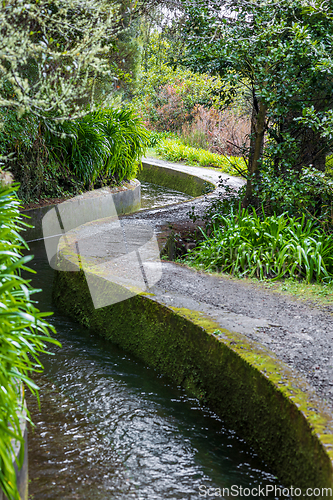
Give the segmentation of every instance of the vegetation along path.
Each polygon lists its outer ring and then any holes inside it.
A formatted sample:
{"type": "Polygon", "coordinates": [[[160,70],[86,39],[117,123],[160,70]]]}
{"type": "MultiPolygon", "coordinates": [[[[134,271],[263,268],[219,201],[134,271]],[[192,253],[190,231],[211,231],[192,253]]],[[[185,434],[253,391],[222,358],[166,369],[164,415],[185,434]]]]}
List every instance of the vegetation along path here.
{"type": "MultiPolygon", "coordinates": [[[[239,280],[223,275],[212,275],[191,269],[177,263],[163,261],[163,276],[153,290],[155,294],[163,294],[163,299],[173,305],[191,303],[191,308],[208,313],[212,317],[216,317],[227,329],[241,333],[266,347],[291,368],[305,377],[310,387],[328,407],[332,412],[333,406],[333,305],[320,306],[312,302],[286,296],[245,280],[239,280]]],[[[189,223],[189,213],[194,205],[198,217],[203,214],[209,198],[218,194],[219,189],[204,198],[197,198],[184,203],[148,211],[139,212],[125,217],[131,220],[145,220],[152,223],[160,237],[164,236],[166,228],[189,223]]],[[[148,159],[153,163],[201,176],[217,185],[220,174],[217,170],[172,164],[154,159],[148,159]]],[[[229,177],[228,184],[237,188],[243,180],[229,177]]]]}

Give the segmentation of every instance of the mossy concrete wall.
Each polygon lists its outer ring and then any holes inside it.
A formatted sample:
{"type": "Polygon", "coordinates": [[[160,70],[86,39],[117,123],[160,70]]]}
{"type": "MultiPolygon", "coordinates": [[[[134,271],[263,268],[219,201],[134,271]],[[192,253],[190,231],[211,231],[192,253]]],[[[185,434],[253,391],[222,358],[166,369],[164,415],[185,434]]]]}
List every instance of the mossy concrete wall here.
{"type": "MultiPolygon", "coordinates": [[[[168,376],[211,407],[222,417],[228,426],[234,429],[252,445],[257,452],[270,466],[272,470],[286,486],[309,488],[333,487],[332,459],[333,455],[332,419],[308,391],[307,387],[267,352],[241,335],[219,330],[219,326],[207,317],[193,311],[168,307],[152,294],[142,294],[116,304],[96,310],[93,305],[84,273],[77,268],[75,272],[56,272],[54,287],[54,300],[59,309],[92,330],[137,356],[146,363],[168,376]]],[[[100,280],[96,275],[90,278],[100,280]]]]}
{"type": "Polygon", "coordinates": [[[215,185],[199,177],[167,167],[159,165],[155,165],[146,161],[142,161],[142,169],[137,173],[137,177],[140,181],[154,183],[168,188],[177,190],[194,197],[197,197],[212,191],[217,187],[215,185]]]}

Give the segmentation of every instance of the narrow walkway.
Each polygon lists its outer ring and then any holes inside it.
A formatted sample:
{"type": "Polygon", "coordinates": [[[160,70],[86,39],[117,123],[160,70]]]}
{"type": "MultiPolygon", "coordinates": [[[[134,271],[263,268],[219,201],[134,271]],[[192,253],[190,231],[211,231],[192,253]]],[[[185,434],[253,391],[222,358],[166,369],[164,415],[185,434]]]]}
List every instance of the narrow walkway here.
{"type": "Polygon", "coordinates": [[[155,226],[158,232],[166,225],[173,224],[186,221],[190,222],[189,213],[195,206],[195,212],[198,218],[203,217],[205,209],[208,207],[211,200],[220,196],[223,196],[224,188],[219,186],[220,180],[226,181],[231,188],[237,189],[244,185],[244,179],[226,174],[221,172],[217,169],[213,169],[201,167],[190,166],[179,163],[173,163],[151,157],[147,157],[142,160],[154,165],[158,165],[199,177],[215,185],[216,190],[210,194],[184,202],[180,204],[170,205],[152,210],[141,211],[125,217],[131,219],[132,221],[137,219],[151,221],[155,226]]]}
{"type": "MultiPolygon", "coordinates": [[[[304,377],[323,403],[333,411],[333,307],[329,306],[320,309],[312,304],[286,297],[241,280],[234,280],[228,277],[217,277],[193,270],[172,262],[162,262],[163,275],[161,279],[151,291],[161,298],[165,303],[204,312],[217,320],[221,326],[233,331],[241,333],[265,346],[281,360],[304,377]]],[[[202,215],[209,202],[209,197],[218,195],[218,190],[211,195],[177,205],[154,210],[138,212],[121,220],[141,220],[150,221],[158,232],[167,224],[189,221],[188,211],[194,206],[197,214],[202,215]]],[[[180,165],[149,158],[153,163],[158,164],[200,176],[216,184],[221,174],[216,170],[180,165]]],[[[230,178],[229,183],[234,187],[240,186],[243,181],[223,174],[223,178],[230,178]]]]}

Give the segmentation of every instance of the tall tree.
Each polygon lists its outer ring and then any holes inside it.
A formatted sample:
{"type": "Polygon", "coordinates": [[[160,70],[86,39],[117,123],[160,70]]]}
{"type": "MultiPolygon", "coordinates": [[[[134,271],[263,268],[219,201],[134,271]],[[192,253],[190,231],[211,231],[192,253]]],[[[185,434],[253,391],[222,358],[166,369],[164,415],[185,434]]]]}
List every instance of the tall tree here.
{"type": "MultiPolygon", "coordinates": [[[[142,0],[138,2],[127,0],[88,0],[84,2],[77,0],[33,0],[26,2],[19,0],[3,0],[0,12],[0,108],[15,109],[20,117],[28,111],[38,117],[59,120],[71,119],[88,111],[88,105],[94,103],[96,83],[107,80],[112,81],[124,75],[124,69],[117,66],[117,58],[125,59],[124,39],[130,42],[129,30],[132,23],[153,0],[142,0]]],[[[107,104],[108,95],[103,95],[103,103],[107,104]]],[[[112,85],[109,92],[115,91],[112,85]]]]}
{"type": "Polygon", "coordinates": [[[135,56],[138,52],[135,41],[135,34],[131,33],[132,25],[152,0],[90,0],[83,2],[76,0],[33,0],[26,2],[18,0],[4,0],[0,12],[0,159],[21,184],[18,195],[27,202],[47,194],[51,196],[61,196],[61,192],[69,189],[74,192],[81,187],[76,179],[66,174],[66,169],[59,168],[59,163],[50,160],[50,152],[45,141],[45,134],[49,131],[59,134],[56,123],[81,118],[100,105],[106,107],[114,102],[115,96],[119,102],[119,92],[133,76],[135,68],[135,56]],[[61,188],[57,181],[60,177],[61,188]]]}
{"type": "Polygon", "coordinates": [[[328,125],[333,101],[333,80],[331,74],[333,62],[332,52],[333,26],[332,20],[333,12],[330,5],[313,2],[309,7],[299,0],[263,1],[194,0],[190,2],[184,0],[179,3],[181,15],[180,19],[185,49],[182,63],[198,71],[218,73],[229,83],[247,85],[251,91],[252,109],[252,120],[250,145],[247,157],[248,168],[246,193],[243,202],[244,207],[253,201],[253,180],[260,184],[260,172],[265,162],[273,163],[277,176],[289,168],[300,170],[304,166],[312,165],[319,169],[323,169],[326,154],[333,147],[328,125]]]}

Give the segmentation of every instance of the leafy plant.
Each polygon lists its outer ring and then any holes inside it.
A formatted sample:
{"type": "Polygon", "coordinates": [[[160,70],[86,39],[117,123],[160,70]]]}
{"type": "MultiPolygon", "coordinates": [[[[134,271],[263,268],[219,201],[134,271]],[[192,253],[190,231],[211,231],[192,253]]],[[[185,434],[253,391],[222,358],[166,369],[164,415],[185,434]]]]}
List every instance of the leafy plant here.
{"type": "Polygon", "coordinates": [[[19,120],[16,113],[13,109],[0,108],[0,123],[2,123],[2,127],[0,130],[0,155],[4,157],[7,153],[20,145],[26,148],[31,148],[33,145],[38,135],[38,120],[33,115],[24,115],[19,120]]]}
{"type": "Polygon", "coordinates": [[[106,175],[115,177],[118,182],[125,178],[130,179],[134,178],[136,174],[138,166],[149,142],[149,135],[147,131],[143,126],[140,118],[136,112],[132,109],[123,109],[115,110],[110,109],[96,113],[96,120],[101,119],[103,125],[102,129],[106,136],[109,146],[109,153],[105,167],[105,171],[106,175]]]}
{"type": "Polygon", "coordinates": [[[149,142],[149,133],[143,126],[139,117],[131,108],[126,109],[103,109],[87,115],[74,121],[67,121],[57,125],[55,129],[46,127],[46,144],[54,160],[67,167],[88,187],[92,186],[97,179],[107,181],[114,180],[119,182],[125,179],[131,179],[135,177],[139,162],[149,142]]]}
{"type": "Polygon", "coordinates": [[[328,178],[332,180],[333,180],[333,155],[330,155],[326,157],[325,173],[328,178]]]}
{"type": "Polygon", "coordinates": [[[66,197],[75,195],[82,191],[84,187],[69,170],[67,165],[62,165],[50,156],[43,133],[41,122],[31,113],[18,118],[16,113],[10,109],[0,109],[0,121],[4,121],[4,126],[0,133],[0,155],[5,166],[13,174],[15,181],[20,183],[17,193],[18,197],[25,203],[38,202],[40,198],[66,197]]]}
{"type": "Polygon", "coordinates": [[[16,181],[20,182],[19,197],[26,202],[37,201],[42,197],[64,197],[77,194],[85,188],[90,188],[103,183],[120,182],[124,179],[134,179],[141,158],[149,141],[149,133],[143,126],[139,117],[131,107],[120,109],[102,109],[76,120],[55,124],[46,120],[40,122],[32,115],[23,116],[19,120],[12,110],[1,111],[7,126],[0,132],[0,152],[6,165],[12,172],[16,181]]]}
{"type": "Polygon", "coordinates": [[[332,203],[333,195],[333,179],[328,175],[318,170],[311,166],[303,169],[300,173],[293,170],[288,169],[280,177],[276,178],[273,169],[266,165],[262,170],[259,186],[254,182],[254,190],[258,189],[257,195],[259,200],[265,207],[265,211],[272,213],[274,212],[279,214],[285,211],[290,215],[298,216],[305,214],[307,218],[315,220],[328,232],[332,231],[333,227],[333,207],[332,203]]]}
{"type": "Polygon", "coordinates": [[[21,276],[21,270],[27,270],[26,263],[31,260],[31,256],[22,256],[21,250],[27,246],[19,233],[25,226],[21,219],[19,211],[19,202],[15,195],[16,187],[0,186],[0,363],[0,486],[2,490],[9,499],[19,499],[16,484],[16,476],[13,462],[15,441],[21,444],[21,450],[18,462],[18,467],[22,465],[24,446],[24,439],[20,425],[20,419],[30,421],[29,412],[24,409],[24,395],[23,386],[27,387],[32,393],[38,395],[38,388],[29,376],[31,371],[39,371],[42,367],[38,358],[39,354],[47,352],[45,342],[59,343],[50,337],[50,332],[56,332],[44,319],[50,313],[42,313],[34,306],[31,296],[36,290],[32,289],[28,281],[21,276]]]}
{"type": "Polygon", "coordinates": [[[234,175],[240,175],[246,168],[244,160],[242,158],[233,156],[219,155],[206,150],[185,145],[178,139],[166,139],[159,142],[156,147],[156,152],[165,160],[177,162],[185,162],[191,165],[209,166],[218,168],[227,173],[234,175]]]}
{"type": "Polygon", "coordinates": [[[237,211],[232,211],[230,215],[215,214],[211,222],[212,232],[209,237],[203,232],[204,239],[188,256],[189,261],[208,270],[231,273],[237,276],[255,276],[261,279],[266,278],[279,279],[285,277],[305,278],[309,283],[313,280],[330,282],[333,278],[333,235],[328,236],[321,230],[316,227],[314,221],[306,220],[304,216],[297,218],[285,214],[259,217],[254,210],[250,212],[239,207],[237,211]]]}
{"type": "Polygon", "coordinates": [[[175,138],[175,135],[171,132],[165,132],[149,131],[149,143],[148,147],[151,148],[155,148],[162,140],[167,138],[172,139],[170,138],[175,138]]]}

